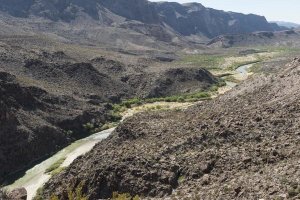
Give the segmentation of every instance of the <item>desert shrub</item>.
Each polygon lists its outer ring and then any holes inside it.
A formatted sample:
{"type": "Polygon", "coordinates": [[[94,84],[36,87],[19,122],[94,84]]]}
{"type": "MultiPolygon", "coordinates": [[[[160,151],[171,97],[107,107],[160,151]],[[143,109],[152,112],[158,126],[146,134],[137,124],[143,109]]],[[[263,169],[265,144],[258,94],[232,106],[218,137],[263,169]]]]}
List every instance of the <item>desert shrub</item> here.
{"type": "Polygon", "coordinates": [[[118,192],[113,192],[112,199],[113,200],[138,200],[140,199],[138,195],[137,195],[133,197],[128,193],[119,194],[118,192]]]}
{"type": "Polygon", "coordinates": [[[202,67],[211,70],[219,70],[221,69],[220,65],[221,66],[225,59],[225,56],[219,55],[210,55],[200,54],[196,54],[194,55],[188,55],[182,58],[182,59],[180,62],[180,64],[185,64],[201,66],[202,67]]]}
{"type": "Polygon", "coordinates": [[[65,167],[58,167],[58,168],[52,171],[51,174],[53,176],[60,173],[67,168],[65,167]]]}
{"type": "Polygon", "coordinates": [[[81,183],[76,187],[75,191],[73,191],[70,189],[68,189],[68,200],[87,200],[87,198],[83,193],[82,191],[84,184],[83,182],[79,182],[81,183]]]}
{"type": "Polygon", "coordinates": [[[42,187],[38,188],[38,189],[34,198],[32,199],[35,200],[43,200],[43,196],[42,196],[44,188],[42,187]]]}
{"type": "Polygon", "coordinates": [[[141,105],[142,103],[141,99],[137,98],[133,98],[135,99],[130,99],[122,102],[121,106],[125,106],[127,108],[131,108],[132,105],[141,105]]]}
{"type": "Polygon", "coordinates": [[[193,94],[187,96],[188,98],[192,98],[199,99],[206,98],[210,97],[210,94],[207,92],[201,92],[193,94]]]}
{"type": "Polygon", "coordinates": [[[69,130],[65,131],[65,134],[69,137],[71,137],[72,136],[74,132],[72,130],[69,130]]]}
{"type": "Polygon", "coordinates": [[[299,193],[300,195],[300,187],[296,187],[298,188],[290,188],[288,189],[288,193],[289,197],[293,197],[298,195],[299,193]]]}
{"type": "Polygon", "coordinates": [[[178,181],[180,183],[184,182],[185,178],[184,176],[179,176],[178,181]]]}
{"type": "Polygon", "coordinates": [[[50,198],[50,200],[59,200],[59,199],[56,195],[52,195],[50,198]]]}
{"type": "Polygon", "coordinates": [[[64,162],[66,158],[62,158],[58,160],[57,161],[47,168],[45,172],[48,173],[50,173],[59,168],[63,162],[64,162]]]}
{"type": "Polygon", "coordinates": [[[117,122],[121,120],[122,118],[121,114],[112,112],[110,115],[110,121],[115,122],[117,122]]]}
{"type": "Polygon", "coordinates": [[[91,132],[94,128],[94,124],[90,123],[87,123],[83,125],[84,129],[89,132],[91,132]]]}
{"type": "Polygon", "coordinates": [[[161,105],[157,105],[155,108],[158,110],[162,109],[162,106],[161,105]]]}
{"type": "Polygon", "coordinates": [[[216,84],[215,85],[215,86],[220,87],[226,86],[226,81],[222,79],[219,79],[218,83],[216,84]]]}
{"type": "Polygon", "coordinates": [[[110,128],[109,124],[104,124],[101,128],[101,130],[106,130],[110,128]]]}

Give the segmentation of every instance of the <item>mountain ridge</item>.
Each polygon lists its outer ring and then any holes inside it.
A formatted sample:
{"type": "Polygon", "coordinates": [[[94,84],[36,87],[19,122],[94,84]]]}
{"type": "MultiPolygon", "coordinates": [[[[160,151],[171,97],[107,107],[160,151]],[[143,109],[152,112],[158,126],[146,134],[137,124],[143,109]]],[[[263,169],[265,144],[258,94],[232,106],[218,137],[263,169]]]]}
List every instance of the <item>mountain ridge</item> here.
{"type": "Polygon", "coordinates": [[[225,34],[247,33],[257,31],[277,31],[283,28],[267,22],[265,17],[252,14],[247,15],[239,13],[222,11],[204,7],[201,3],[187,3],[183,4],[168,2],[152,2],[145,0],[90,0],[86,1],[78,0],[65,0],[61,1],[49,0],[24,0],[26,1],[16,0],[10,1],[4,0],[0,0],[0,11],[15,17],[20,18],[41,17],[56,22],[65,22],[71,24],[78,18],[87,17],[97,22],[99,26],[109,26],[116,27],[129,22],[133,23],[140,22],[148,26],[158,25],[166,32],[172,32],[173,36],[177,34],[184,37],[194,35],[204,36],[210,38],[225,34]]]}
{"type": "Polygon", "coordinates": [[[270,23],[275,23],[280,26],[283,26],[289,28],[300,28],[300,24],[291,22],[283,21],[273,21],[270,23]]]}

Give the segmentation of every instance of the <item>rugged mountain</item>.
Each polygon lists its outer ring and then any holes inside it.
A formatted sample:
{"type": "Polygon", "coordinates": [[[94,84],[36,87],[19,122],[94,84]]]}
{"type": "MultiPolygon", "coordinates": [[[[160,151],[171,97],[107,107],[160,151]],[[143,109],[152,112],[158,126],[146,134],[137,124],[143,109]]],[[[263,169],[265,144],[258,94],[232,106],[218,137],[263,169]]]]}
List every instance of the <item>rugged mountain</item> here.
{"type": "Polygon", "coordinates": [[[277,75],[266,76],[257,76],[248,80],[231,91],[211,101],[201,103],[185,111],[156,112],[140,114],[128,119],[116,129],[109,138],[97,144],[93,150],[77,160],[61,174],[55,176],[45,185],[44,194],[45,199],[54,193],[62,199],[67,199],[67,192],[76,189],[78,185],[82,185],[82,192],[87,195],[88,199],[110,198],[113,192],[136,194],[148,197],[160,197],[164,199],[180,199],[185,198],[202,199],[257,199],[261,198],[280,199],[286,198],[299,199],[299,137],[299,83],[300,59],[295,59],[292,63],[284,67],[277,75]]]}
{"type": "Polygon", "coordinates": [[[61,38],[75,42],[83,42],[93,44],[97,42],[101,44],[113,44],[121,48],[133,44],[150,48],[164,47],[168,44],[161,43],[160,45],[156,44],[154,40],[171,43],[178,45],[185,45],[190,42],[188,37],[197,36],[201,40],[218,36],[224,34],[236,34],[247,33],[257,31],[276,31],[282,28],[274,24],[268,23],[264,17],[251,14],[247,15],[231,12],[226,12],[207,8],[197,3],[183,4],[164,2],[155,3],[144,0],[65,0],[61,1],[51,0],[0,0],[0,10],[2,14],[0,18],[5,19],[3,23],[14,24],[19,23],[18,28],[23,27],[26,31],[41,32],[54,34],[61,38]]]}
{"type": "MultiPolygon", "coordinates": [[[[219,81],[206,70],[190,68],[178,68],[162,67],[151,70],[146,66],[139,63],[133,64],[125,63],[107,58],[104,52],[99,49],[96,50],[92,47],[81,47],[54,42],[46,38],[38,38],[37,36],[7,37],[2,36],[0,40],[0,166],[0,184],[11,174],[27,167],[35,161],[44,158],[48,155],[61,149],[74,140],[87,136],[91,132],[85,125],[89,123],[94,127],[100,127],[107,122],[116,120],[116,116],[112,114],[111,104],[119,102],[123,99],[137,97],[158,97],[187,92],[194,92],[208,88],[219,81]]],[[[133,58],[129,56],[127,60],[133,58]]]]}
{"type": "Polygon", "coordinates": [[[264,17],[251,14],[247,15],[231,12],[226,12],[205,7],[200,4],[196,3],[181,4],[172,3],[158,3],[157,8],[158,12],[162,19],[162,22],[173,28],[176,31],[185,36],[194,35],[204,35],[210,38],[213,37],[224,34],[228,34],[247,33],[257,31],[271,31],[280,30],[280,27],[272,27],[272,25],[268,23],[264,17]]]}
{"type": "MultiPolygon", "coordinates": [[[[90,134],[84,125],[91,122],[100,126],[113,117],[109,114],[108,103],[125,95],[130,96],[128,88],[119,82],[106,75],[99,72],[89,63],[69,63],[60,59],[65,55],[61,52],[48,53],[42,52],[44,59],[23,59],[24,63],[20,62],[11,52],[1,52],[0,83],[0,105],[1,109],[0,116],[0,145],[0,183],[9,175],[30,166],[34,162],[46,156],[59,150],[74,140],[90,134]],[[46,57],[57,62],[47,62],[46,57]]],[[[27,52],[23,52],[23,55],[32,56],[27,52]]],[[[13,47],[17,55],[20,51],[13,47]]]]}

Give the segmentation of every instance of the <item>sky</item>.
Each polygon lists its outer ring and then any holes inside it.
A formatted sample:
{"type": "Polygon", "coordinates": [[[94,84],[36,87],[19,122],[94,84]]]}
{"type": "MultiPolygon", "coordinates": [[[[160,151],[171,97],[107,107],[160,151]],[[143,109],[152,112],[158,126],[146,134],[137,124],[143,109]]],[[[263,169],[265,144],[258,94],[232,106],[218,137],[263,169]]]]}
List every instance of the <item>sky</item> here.
{"type": "MultiPolygon", "coordinates": [[[[239,12],[247,14],[251,13],[265,16],[268,21],[284,21],[298,23],[300,24],[300,0],[162,0],[165,1],[169,1],[182,3],[193,2],[197,2],[203,4],[204,6],[221,10],[239,12]]],[[[163,1],[161,0],[149,0],[152,1],[163,1]]]]}

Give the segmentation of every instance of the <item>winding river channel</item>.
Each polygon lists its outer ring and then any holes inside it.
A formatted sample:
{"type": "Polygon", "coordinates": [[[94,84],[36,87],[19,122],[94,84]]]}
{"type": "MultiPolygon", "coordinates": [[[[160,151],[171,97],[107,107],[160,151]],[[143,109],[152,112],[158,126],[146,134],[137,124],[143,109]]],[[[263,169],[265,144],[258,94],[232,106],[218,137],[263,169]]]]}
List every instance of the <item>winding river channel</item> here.
{"type": "Polygon", "coordinates": [[[58,160],[66,158],[60,167],[66,167],[70,165],[77,157],[86,153],[93,148],[95,144],[108,137],[115,128],[112,128],[92,135],[83,139],[77,141],[68,146],[55,154],[51,157],[44,161],[27,170],[24,176],[17,180],[12,184],[6,187],[6,189],[11,190],[15,188],[24,187],[27,191],[28,194],[27,199],[30,200],[34,197],[38,189],[51,178],[51,175],[45,172],[50,166],[58,161],[58,160]]]}
{"type": "MultiPolygon", "coordinates": [[[[106,138],[112,133],[115,128],[112,128],[98,133],[96,133],[90,136],[75,142],[58,152],[51,157],[45,160],[31,168],[32,169],[27,170],[23,177],[22,177],[17,180],[12,184],[5,187],[6,189],[11,190],[17,188],[24,187],[27,191],[28,195],[27,200],[32,200],[36,193],[38,189],[44,185],[51,177],[46,171],[49,167],[61,159],[65,159],[61,166],[62,167],[66,167],[70,165],[75,159],[81,155],[85,154],[93,148],[95,144],[106,138]]],[[[236,74],[234,74],[240,78],[238,79],[244,80],[249,76],[248,70],[254,65],[252,64],[247,65],[243,65],[236,69],[236,74]]],[[[237,84],[230,82],[226,82],[229,90],[237,84]]],[[[128,115],[125,116],[128,117],[128,115]]]]}

